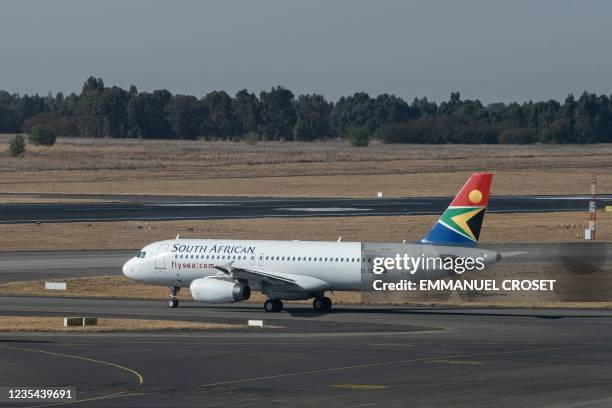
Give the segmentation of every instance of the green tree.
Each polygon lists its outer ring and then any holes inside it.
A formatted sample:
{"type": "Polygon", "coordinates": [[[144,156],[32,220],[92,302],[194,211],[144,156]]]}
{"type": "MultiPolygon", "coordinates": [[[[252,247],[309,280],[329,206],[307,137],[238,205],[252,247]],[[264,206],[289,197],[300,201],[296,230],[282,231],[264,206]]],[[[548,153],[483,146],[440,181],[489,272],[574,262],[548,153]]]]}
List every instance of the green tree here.
{"type": "Polygon", "coordinates": [[[20,134],[16,135],[9,140],[8,149],[8,154],[12,157],[22,156],[25,152],[26,148],[25,138],[20,134]]]}
{"type": "Polygon", "coordinates": [[[268,140],[287,140],[291,138],[294,127],[296,123],[296,113],[294,101],[294,96],[291,91],[280,86],[272,88],[269,92],[263,91],[260,95],[260,116],[261,120],[259,128],[259,133],[268,140]]]}
{"type": "Polygon", "coordinates": [[[326,139],[331,135],[330,116],[332,109],[332,104],[328,103],[322,95],[312,94],[314,95],[300,95],[297,100],[296,106],[297,118],[294,134],[296,140],[307,141],[311,141],[317,139],[326,139]]]}
{"type": "Polygon", "coordinates": [[[363,147],[368,146],[370,137],[369,133],[367,129],[362,127],[356,127],[350,130],[350,142],[352,146],[359,147],[363,147]]]}
{"type": "Polygon", "coordinates": [[[124,90],[118,87],[106,88],[98,95],[99,99],[99,113],[102,117],[102,136],[107,137],[124,138],[128,136],[129,127],[128,112],[128,105],[130,98],[130,94],[124,90]]]}
{"type": "Polygon", "coordinates": [[[202,101],[207,109],[209,122],[207,128],[207,133],[214,138],[224,138],[229,139],[240,131],[241,126],[234,112],[232,99],[225,91],[213,91],[206,95],[202,101]]]}
{"type": "Polygon", "coordinates": [[[258,143],[260,139],[260,137],[257,133],[253,132],[248,132],[248,133],[244,135],[244,140],[246,144],[250,145],[254,145],[258,143]]]}
{"type": "Polygon", "coordinates": [[[364,127],[372,134],[381,124],[377,115],[375,101],[366,93],[360,92],[348,97],[341,97],[335,105],[331,114],[330,119],[332,128],[335,134],[340,137],[350,136],[351,129],[357,127],[364,127]]]}
{"type": "Polygon", "coordinates": [[[260,124],[260,105],[256,95],[247,91],[246,88],[238,92],[233,100],[233,109],[239,124],[239,133],[244,135],[250,132],[256,132],[260,124]]]}
{"type": "Polygon", "coordinates": [[[528,128],[511,128],[505,129],[499,132],[498,139],[498,143],[503,144],[529,144],[535,142],[535,130],[528,128]]]}
{"type": "Polygon", "coordinates": [[[100,78],[89,77],[84,83],[77,108],[77,124],[79,132],[82,136],[93,137],[101,137],[104,133],[104,116],[101,103],[101,96],[104,89],[104,81],[100,78]]]}
{"type": "Polygon", "coordinates": [[[127,108],[129,133],[131,137],[150,138],[164,138],[168,139],[172,137],[171,127],[167,115],[167,107],[172,99],[171,93],[166,90],[156,90],[152,93],[140,93],[129,100],[127,108]]]}
{"type": "Polygon", "coordinates": [[[201,127],[201,103],[194,96],[180,95],[175,95],[167,108],[168,117],[173,133],[177,138],[186,139],[196,139],[200,133],[201,127]]]}
{"type": "Polygon", "coordinates": [[[28,134],[28,139],[32,144],[37,145],[51,146],[55,144],[56,139],[56,135],[54,131],[46,126],[42,126],[38,125],[33,127],[28,134]]]}

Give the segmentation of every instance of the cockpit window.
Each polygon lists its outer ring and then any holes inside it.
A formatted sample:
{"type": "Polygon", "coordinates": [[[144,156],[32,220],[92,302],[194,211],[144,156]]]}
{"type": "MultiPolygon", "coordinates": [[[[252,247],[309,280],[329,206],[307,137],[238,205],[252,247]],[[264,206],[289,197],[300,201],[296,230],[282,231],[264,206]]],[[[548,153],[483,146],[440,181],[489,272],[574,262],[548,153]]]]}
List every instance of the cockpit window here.
{"type": "Polygon", "coordinates": [[[146,254],[146,252],[144,251],[139,251],[137,255],[135,256],[138,258],[145,258],[146,254]]]}

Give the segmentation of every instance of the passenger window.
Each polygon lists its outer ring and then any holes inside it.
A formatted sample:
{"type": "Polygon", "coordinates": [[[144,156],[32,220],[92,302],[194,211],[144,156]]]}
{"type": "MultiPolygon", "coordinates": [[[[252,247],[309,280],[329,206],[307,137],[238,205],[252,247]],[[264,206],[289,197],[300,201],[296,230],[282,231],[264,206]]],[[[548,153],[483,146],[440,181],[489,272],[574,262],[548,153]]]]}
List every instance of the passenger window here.
{"type": "Polygon", "coordinates": [[[297,257],[299,258],[296,260],[301,261],[301,257],[297,257]]]}

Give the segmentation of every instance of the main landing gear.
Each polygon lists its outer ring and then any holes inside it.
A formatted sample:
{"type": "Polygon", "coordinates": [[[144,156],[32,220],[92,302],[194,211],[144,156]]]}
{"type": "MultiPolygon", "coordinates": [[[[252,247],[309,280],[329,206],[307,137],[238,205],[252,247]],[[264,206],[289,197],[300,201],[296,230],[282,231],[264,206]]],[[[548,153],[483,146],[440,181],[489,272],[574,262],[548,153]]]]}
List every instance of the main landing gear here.
{"type": "Polygon", "coordinates": [[[177,296],[180,290],[180,287],[171,287],[171,292],[170,297],[167,302],[168,307],[173,308],[174,308],[178,307],[179,303],[177,296]]]}
{"type": "Polygon", "coordinates": [[[264,310],[267,312],[279,312],[283,310],[283,304],[281,300],[279,299],[268,299],[264,304],[264,310]]]}
{"type": "Polygon", "coordinates": [[[316,297],[313,301],[313,308],[317,311],[326,311],[330,310],[332,306],[332,302],[330,298],[326,297],[316,297]]]}

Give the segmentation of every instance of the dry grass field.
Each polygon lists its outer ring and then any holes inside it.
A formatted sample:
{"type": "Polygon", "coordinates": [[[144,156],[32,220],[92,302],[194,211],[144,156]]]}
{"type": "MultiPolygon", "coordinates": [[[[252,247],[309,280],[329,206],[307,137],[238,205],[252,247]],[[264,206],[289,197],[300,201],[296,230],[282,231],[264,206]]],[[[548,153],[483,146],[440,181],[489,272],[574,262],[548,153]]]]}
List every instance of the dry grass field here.
{"type": "Polygon", "coordinates": [[[375,143],[365,148],[356,148],[343,141],[315,142],[265,142],[253,146],[237,142],[102,140],[60,138],[54,147],[29,146],[24,158],[9,158],[5,154],[7,135],[0,137],[0,202],[36,202],[36,198],[11,196],[10,193],[138,194],[164,195],[236,196],[301,197],[372,197],[380,190],[388,197],[421,196],[448,196],[454,194],[472,171],[493,171],[496,175],[493,194],[581,194],[589,192],[591,174],[597,174],[601,191],[612,192],[612,145],[529,145],[387,145],[375,143]]]}
{"type": "MultiPolygon", "coordinates": [[[[432,215],[419,216],[357,217],[268,218],[246,219],[138,222],[134,221],[118,222],[23,224],[0,224],[0,251],[99,250],[138,249],[154,241],[175,238],[179,233],[182,238],[270,239],[285,240],[336,240],[340,235],[344,241],[399,242],[403,240],[414,241],[420,239],[439,217],[432,215]]],[[[586,212],[490,214],[486,216],[480,239],[481,244],[568,242],[580,240],[588,222],[586,212]]],[[[598,240],[612,240],[612,213],[601,212],[598,221],[598,240]]]]}
{"type": "MultiPolygon", "coordinates": [[[[157,300],[163,301],[168,298],[169,292],[167,287],[150,285],[136,282],[125,277],[124,276],[102,276],[65,279],[68,289],[67,291],[50,291],[44,289],[44,281],[19,281],[0,284],[0,295],[71,297],[91,298],[157,300]]],[[[336,304],[354,304],[360,302],[362,295],[358,292],[339,292],[329,295],[336,304]]],[[[259,292],[253,292],[249,301],[262,304],[267,298],[259,292]]],[[[178,297],[182,301],[191,300],[191,296],[188,288],[181,290],[178,297]]],[[[304,303],[298,301],[292,303],[304,303]]]]}
{"type": "Polygon", "coordinates": [[[215,330],[246,329],[247,325],[216,323],[166,320],[161,320],[110,318],[99,318],[97,326],[63,327],[63,318],[59,317],[15,316],[0,316],[0,332],[20,332],[24,331],[31,332],[118,332],[135,331],[182,330],[215,330]]]}

